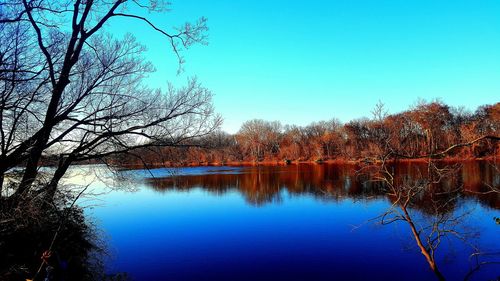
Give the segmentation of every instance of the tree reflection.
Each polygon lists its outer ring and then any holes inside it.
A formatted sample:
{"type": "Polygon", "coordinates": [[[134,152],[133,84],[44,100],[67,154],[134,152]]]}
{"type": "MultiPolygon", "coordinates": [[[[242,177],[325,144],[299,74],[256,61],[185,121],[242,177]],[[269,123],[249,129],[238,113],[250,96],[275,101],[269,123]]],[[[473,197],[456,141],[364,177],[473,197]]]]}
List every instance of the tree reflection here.
{"type": "Polygon", "coordinates": [[[480,270],[480,266],[495,262],[486,258],[489,253],[482,252],[475,242],[479,237],[478,229],[470,227],[471,213],[474,209],[463,209],[463,200],[476,200],[486,207],[500,209],[500,194],[488,192],[490,186],[499,187],[499,177],[497,171],[486,162],[473,161],[459,164],[446,162],[433,162],[429,163],[413,162],[373,164],[364,166],[339,164],[272,166],[248,167],[233,173],[217,173],[201,175],[180,175],[164,178],[152,178],[147,180],[150,186],[158,191],[187,191],[198,187],[218,195],[237,190],[250,204],[259,205],[283,200],[284,196],[311,196],[318,200],[333,202],[345,200],[387,200],[391,208],[374,219],[384,225],[402,222],[409,227],[409,233],[430,268],[439,280],[445,280],[445,275],[441,272],[438,264],[445,251],[438,252],[444,241],[454,245],[465,245],[471,254],[471,269],[463,279],[467,280],[480,270]]]}
{"type": "MultiPolygon", "coordinates": [[[[469,248],[472,265],[470,271],[464,276],[464,280],[469,280],[483,266],[489,264],[498,264],[499,262],[486,259],[485,256],[498,256],[500,253],[484,253],[474,241],[480,235],[479,231],[467,227],[466,221],[474,210],[458,210],[459,200],[467,194],[481,195],[479,199],[488,199],[493,197],[484,196],[491,193],[480,186],[491,187],[493,183],[484,183],[479,179],[483,180],[489,176],[480,177],[483,169],[469,165],[465,168],[460,164],[439,164],[430,160],[424,170],[419,169],[416,178],[409,175],[402,177],[395,177],[395,167],[387,165],[383,162],[379,164],[365,167],[372,179],[383,184],[384,189],[392,204],[388,210],[376,218],[382,225],[403,222],[408,225],[415,243],[431,269],[439,280],[446,280],[444,274],[440,271],[436,257],[438,249],[444,241],[460,241],[469,248]],[[471,171],[477,172],[477,175],[471,175],[471,171]]],[[[497,207],[497,199],[493,202],[485,201],[497,207]]],[[[486,175],[492,175],[487,170],[486,175]]]]}
{"type": "MultiPolygon", "coordinates": [[[[294,196],[305,195],[314,197],[319,200],[336,201],[345,199],[358,200],[371,200],[385,198],[392,198],[387,192],[386,184],[374,178],[376,170],[361,170],[361,166],[357,165],[335,164],[300,164],[302,165],[245,167],[240,171],[233,173],[214,173],[199,175],[186,175],[174,174],[170,177],[146,179],[148,185],[154,189],[161,192],[172,190],[189,190],[195,188],[201,188],[215,194],[223,194],[229,191],[236,191],[242,194],[249,203],[259,205],[279,201],[284,192],[294,196]]],[[[413,198],[412,208],[420,209],[424,211],[429,208],[428,199],[438,197],[451,202],[441,207],[441,211],[445,211],[445,206],[451,210],[455,208],[456,200],[448,200],[452,197],[470,197],[480,201],[483,205],[496,209],[500,209],[499,194],[485,193],[488,189],[488,185],[498,186],[500,184],[498,176],[487,163],[475,161],[456,166],[456,176],[443,179],[438,183],[434,183],[432,189],[422,190],[418,197],[413,198]],[[463,187],[455,193],[450,193],[458,186],[463,187]],[[470,174],[478,172],[475,176],[470,174]]],[[[394,176],[397,183],[407,182],[421,178],[427,169],[426,163],[400,163],[386,167],[394,176]]]]}
{"type": "Polygon", "coordinates": [[[354,198],[373,198],[377,196],[382,196],[382,193],[376,193],[376,184],[367,185],[363,183],[362,177],[355,173],[357,167],[353,165],[292,165],[279,167],[271,166],[249,167],[245,169],[241,173],[229,174],[216,174],[181,176],[148,179],[148,184],[158,191],[179,190],[187,190],[200,187],[216,194],[222,194],[231,190],[235,190],[242,194],[249,203],[257,205],[279,201],[285,191],[292,196],[297,195],[309,195],[321,200],[338,200],[349,197],[354,198]]]}

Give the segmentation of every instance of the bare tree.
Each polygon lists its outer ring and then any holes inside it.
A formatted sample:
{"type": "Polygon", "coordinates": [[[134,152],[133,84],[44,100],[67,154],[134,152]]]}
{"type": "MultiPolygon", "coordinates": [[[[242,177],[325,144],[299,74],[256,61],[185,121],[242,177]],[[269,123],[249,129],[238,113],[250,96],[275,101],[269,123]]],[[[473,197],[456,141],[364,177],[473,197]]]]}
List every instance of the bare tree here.
{"type": "Polygon", "coordinates": [[[181,68],[184,61],[181,51],[197,43],[204,44],[206,39],[206,19],[202,18],[194,24],[185,24],[171,33],[157,26],[142,14],[152,12],[165,12],[169,5],[156,1],[121,0],[111,1],[86,1],[76,0],[72,3],[65,1],[25,0],[2,2],[0,20],[0,87],[2,91],[0,113],[1,124],[0,191],[5,173],[15,167],[22,166],[22,175],[18,184],[11,185],[15,190],[13,198],[21,198],[35,187],[39,168],[44,157],[52,156],[59,159],[58,166],[48,185],[48,194],[53,194],[59,181],[69,166],[76,161],[95,159],[151,145],[175,146],[192,138],[208,134],[219,126],[221,120],[214,112],[211,101],[212,94],[195,79],[190,79],[185,87],[177,89],[170,85],[167,91],[148,88],[142,81],[155,68],[143,58],[145,48],[130,34],[119,40],[104,32],[106,24],[119,17],[147,25],[165,38],[165,42],[177,57],[181,68]]]}
{"type": "MultiPolygon", "coordinates": [[[[440,271],[436,256],[440,246],[443,241],[457,240],[468,246],[471,251],[472,262],[470,272],[464,276],[464,280],[468,280],[482,266],[489,264],[497,264],[498,261],[482,260],[483,256],[493,254],[484,252],[470,240],[480,235],[478,231],[473,231],[465,227],[464,221],[474,210],[465,210],[459,213],[453,211],[454,207],[465,191],[462,184],[457,180],[461,164],[438,164],[434,159],[428,158],[425,170],[418,170],[417,176],[401,177],[396,170],[398,156],[390,152],[382,157],[382,162],[369,164],[361,169],[360,173],[368,176],[369,180],[380,183],[385,193],[390,199],[392,204],[384,213],[373,219],[383,225],[392,224],[398,222],[403,222],[407,224],[415,243],[431,269],[439,280],[446,280],[445,275],[440,271]],[[424,205],[423,209],[418,209],[418,205],[424,205]],[[446,180],[447,184],[443,185],[446,180]]],[[[433,153],[437,155],[446,154],[458,145],[454,145],[442,151],[433,153]]]]}
{"type": "Polygon", "coordinates": [[[245,122],[238,133],[237,136],[238,141],[243,148],[253,157],[254,161],[261,161],[267,155],[274,155],[278,153],[280,148],[281,133],[282,127],[279,122],[270,122],[258,119],[245,122]]]}

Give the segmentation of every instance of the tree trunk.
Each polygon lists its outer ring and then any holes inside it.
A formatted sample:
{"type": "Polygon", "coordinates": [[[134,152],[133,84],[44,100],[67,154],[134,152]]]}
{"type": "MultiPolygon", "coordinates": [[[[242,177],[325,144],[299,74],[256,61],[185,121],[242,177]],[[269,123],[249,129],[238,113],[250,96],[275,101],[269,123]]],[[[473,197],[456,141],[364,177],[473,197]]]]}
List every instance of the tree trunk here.
{"type": "Polygon", "coordinates": [[[445,281],[446,279],[445,278],[439,270],[433,256],[429,251],[424,245],[416,228],[416,227],[407,210],[405,206],[401,206],[401,208],[410,227],[413,235],[418,246],[421,251],[422,255],[424,256],[430,267],[440,281],[445,281]]]}
{"type": "Polygon", "coordinates": [[[0,174],[0,199],[2,198],[3,192],[4,175],[4,173],[3,172],[1,173],[0,174]]]}
{"type": "Polygon", "coordinates": [[[20,196],[30,188],[38,173],[38,166],[42,153],[46,146],[50,137],[52,130],[57,123],[56,118],[59,103],[65,88],[70,82],[68,78],[72,65],[68,62],[65,61],[62,72],[57,83],[54,88],[46,114],[42,130],[43,130],[39,138],[37,138],[32,149],[31,150],[21,183],[20,184],[14,195],[17,197],[20,196]]]}
{"type": "Polygon", "coordinates": [[[70,165],[73,161],[73,156],[69,156],[65,158],[61,157],[59,161],[58,166],[50,182],[46,188],[46,195],[45,197],[47,202],[49,202],[54,198],[59,182],[61,179],[65,174],[70,165]]]}
{"type": "Polygon", "coordinates": [[[38,166],[41,156],[43,149],[39,148],[40,145],[38,143],[31,152],[27,162],[21,182],[18,187],[13,196],[16,198],[21,198],[24,193],[30,188],[34,181],[38,173],[38,166]]]}

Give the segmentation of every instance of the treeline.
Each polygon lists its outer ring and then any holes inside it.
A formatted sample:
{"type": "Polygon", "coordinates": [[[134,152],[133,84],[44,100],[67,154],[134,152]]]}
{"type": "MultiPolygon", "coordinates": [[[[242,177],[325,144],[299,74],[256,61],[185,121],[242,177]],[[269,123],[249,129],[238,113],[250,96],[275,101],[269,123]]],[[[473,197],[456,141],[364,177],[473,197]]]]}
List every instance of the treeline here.
{"type": "Polygon", "coordinates": [[[405,111],[395,114],[388,114],[382,103],[378,103],[371,113],[371,118],[356,119],[343,124],[338,119],[316,122],[306,126],[283,125],[279,122],[271,122],[258,119],[245,122],[237,133],[233,135],[221,131],[181,144],[177,147],[162,148],[161,146],[133,151],[129,154],[116,157],[111,160],[116,163],[139,165],[148,164],[155,165],[175,165],[240,162],[287,161],[359,160],[369,158],[379,158],[389,154],[395,156],[416,158],[444,151],[454,145],[463,144],[441,156],[451,158],[479,158],[499,155],[498,129],[500,128],[500,103],[481,106],[474,112],[468,111],[462,107],[458,108],[449,106],[440,101],[425,102],[421,101],[405,111]],[[481,137],[488,137],[478,141],[481,137]]]}

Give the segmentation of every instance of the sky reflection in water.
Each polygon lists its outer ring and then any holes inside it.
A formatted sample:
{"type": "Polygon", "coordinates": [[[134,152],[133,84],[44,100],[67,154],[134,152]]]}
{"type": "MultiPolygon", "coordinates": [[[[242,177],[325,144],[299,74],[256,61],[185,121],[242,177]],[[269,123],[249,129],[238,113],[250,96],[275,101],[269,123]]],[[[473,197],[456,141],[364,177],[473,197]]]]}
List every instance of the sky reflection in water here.
{"type": "MultiPolygon", "coordinates": [[[[108,272],[127,272],[136,280],[437,280],[412,238],[409,226],[404,221],[382,226],[370,220],[383,213],[392,202],[351,172],[356,167],[335,165],[294,165],[279,167],[209,167],[185,168],[173,173],[164,169],[153,170],[154,181],[148,171],[126,171],[141,181],[136,192],[114,191],[103,196],[103,204],[88,211],[90,217],[94,218],[105,234],[113,257],[107,263],[108,272]]],[[[455,203],[453,213],[457,215],[471,211],[463,222],[473,232],[479,232],[480,236],[468,241],[489,252],[500,251],[500,226],[495,224],[493,217],[500,217],[498,194],[486,196],[464,196],[455,203]]],[[[469,259],[471,251],[462,241],[451,239],[442,243],[436,253],[439,268],[447,280],[463,280],[473,265],[469,259]]],[[[476,189],[482,181],[498,184],[498,175],[482,167],[463,167],[462,178],[465,188],[476,189]],[[472,178],[470,171],[480,171],[472,178]]],[[[487,280],[500,277],[500,266],[489,264],[474,274],[470,280],[487,280]]],[[[418,223],[424,225],[421,209],[411,211],[418,223]]]]}

